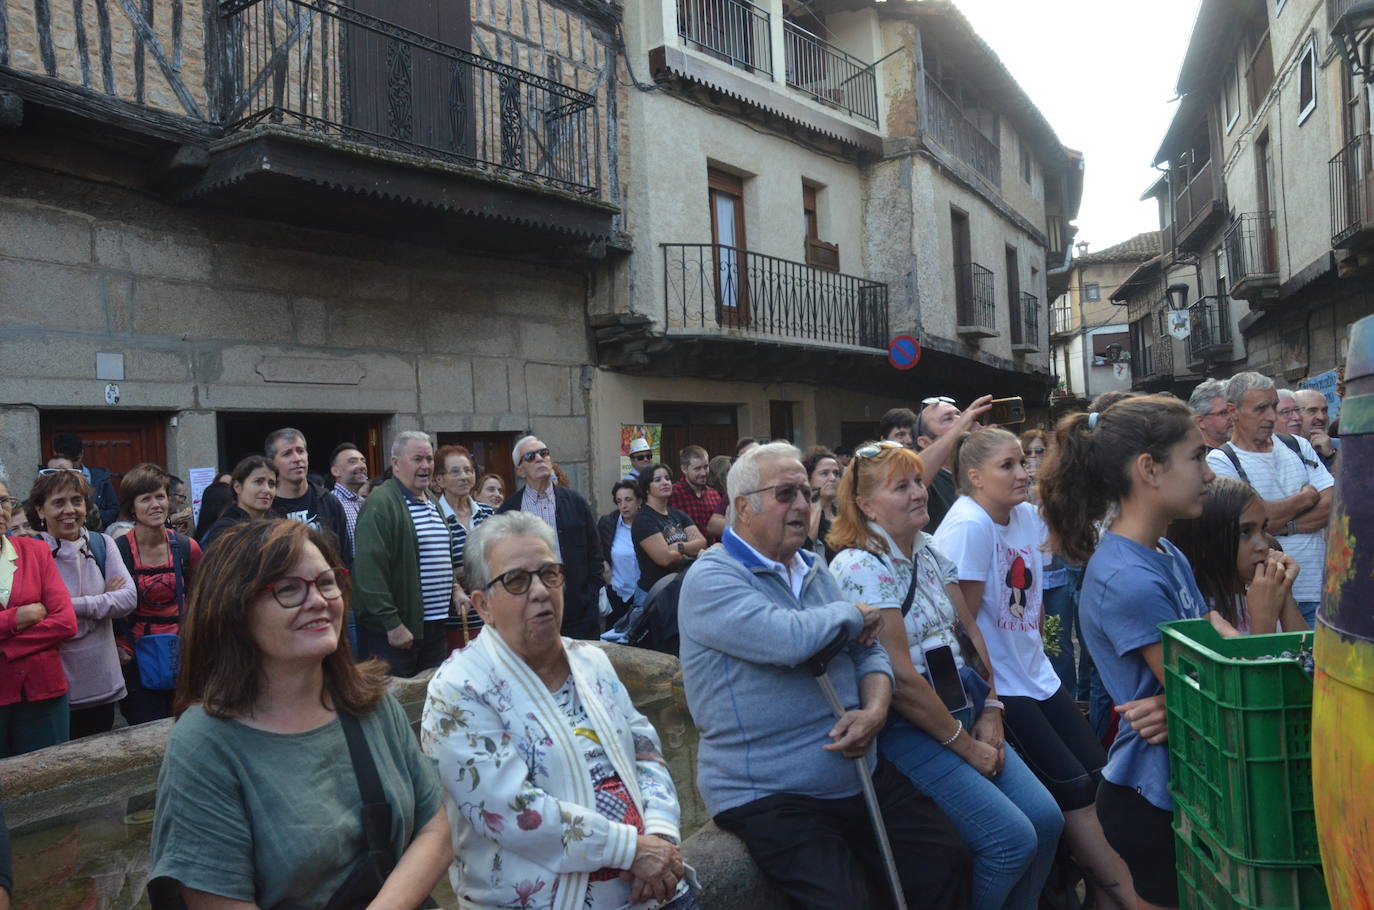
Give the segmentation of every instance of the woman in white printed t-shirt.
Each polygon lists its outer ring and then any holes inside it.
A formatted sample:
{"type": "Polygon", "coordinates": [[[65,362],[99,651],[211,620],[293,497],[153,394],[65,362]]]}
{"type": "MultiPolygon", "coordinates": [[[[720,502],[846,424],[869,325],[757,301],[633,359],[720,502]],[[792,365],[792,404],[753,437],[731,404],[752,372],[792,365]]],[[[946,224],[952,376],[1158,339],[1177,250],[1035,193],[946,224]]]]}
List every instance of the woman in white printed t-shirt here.
{"type": "Polygon", "coordinates": [[[1065,837],[1086,878],[1096,907],[1135,908],[1136,899],[1125,863],[1107,843],[1093,806],[1106,753],[1054,670],[1044,650],[1041,632],[1046,529],[1035,507],[1027,501],[1029,480],[1019,439],[1003,429],[978,430],[962,442],[957,457],[957,480],[961,494],[935,533],[936,544],[958,567],[959,584],[966,602],[977,611],[977,622],[997,672],[997,690],[1006,707],[1004,725],[1008,739],[1054,797],[1065,814],[1065,837]]]}

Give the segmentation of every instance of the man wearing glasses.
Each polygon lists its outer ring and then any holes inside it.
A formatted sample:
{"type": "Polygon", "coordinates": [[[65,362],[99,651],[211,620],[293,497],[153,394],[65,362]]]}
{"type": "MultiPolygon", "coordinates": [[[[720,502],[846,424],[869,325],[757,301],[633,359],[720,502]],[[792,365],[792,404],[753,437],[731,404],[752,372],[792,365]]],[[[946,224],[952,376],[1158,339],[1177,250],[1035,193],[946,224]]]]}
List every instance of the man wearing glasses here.
{"type": "Polygon", "coordinates": [[[559,552],[555,554],[564,565],[566,577],[562,634],[570,638],[597,639],[600,633],[600,617],[598,603],[603,567],[600,543],[594,516],[587,501],[577,492],[554,483],[553,459],[549,448],[536,436],[528,435],[519,440],[511,451],[516,474],[524,484],[509,496],[497,510],[498,514],[515,511],[531,513],[541,518],[553,528],[559,552]]]}
{"type": "Polygon", "coordinates": [[[892,690],[892,665],[878,638],[882,623],[876,607],[846,599],[822,560],[802,548],[809,529],[811,489],[796,447],[776,442],[750,450],[732,465],[727,481],[732,513],[721,545],[706,551],[683,580],[679,618],[683,680],[690,710],[700,732],[697,784],[716,825],[740,837],[763,872],[800,908],[885,907],[888,896],[872,826],[855,772],[856,759],[862,759],[872,778],[905,895],[911,907],[964,908],[970,906],[970,854],[952,823],[893,766],[877,759],[874,739],[885,723],[892,690]],[[826,671],[846,711],[838,721],[806,663],[842,634],[848,642],[826,671]]]}
{"type": "Polygon", "coordinates": [[[929,397],[923,400],[916,427],[916,447],[921,454],[924,467],[923,481],[929,489],[928,506],[929,522],[924,531],[933,534],[958,496],[954,473],[957,468],[954,458],[959,442],[976,428],[978,419],[991,408],[992,395],[984,395],[973,402],[967,409],[960,411],[953,398],[942,396],[929,397]]]}
{"type": "Polygon", "coordinates": [[[637,480],[640,471],[646,468],[654,462],[654,455],[652,447],[644,437],[639,437],[632,440],[628,454],[631,464],[630,472],[622,479],[629,480],[637,480]]]}

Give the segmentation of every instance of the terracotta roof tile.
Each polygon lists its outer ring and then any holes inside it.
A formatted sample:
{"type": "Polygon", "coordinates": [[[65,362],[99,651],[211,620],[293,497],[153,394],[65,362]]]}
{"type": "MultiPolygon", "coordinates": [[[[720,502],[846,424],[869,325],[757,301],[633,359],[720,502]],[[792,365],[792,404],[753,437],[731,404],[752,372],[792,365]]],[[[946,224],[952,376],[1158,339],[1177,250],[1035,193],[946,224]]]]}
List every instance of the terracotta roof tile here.
{"type": "Polygon", "coordinates": [[[1120,262],[1142,262],[1159,255],[1161,239],[1159,230],[1141,233],[1121,243],[1099,250],[1076,256],[1073,261],[1075,265],[1120,262]]]}

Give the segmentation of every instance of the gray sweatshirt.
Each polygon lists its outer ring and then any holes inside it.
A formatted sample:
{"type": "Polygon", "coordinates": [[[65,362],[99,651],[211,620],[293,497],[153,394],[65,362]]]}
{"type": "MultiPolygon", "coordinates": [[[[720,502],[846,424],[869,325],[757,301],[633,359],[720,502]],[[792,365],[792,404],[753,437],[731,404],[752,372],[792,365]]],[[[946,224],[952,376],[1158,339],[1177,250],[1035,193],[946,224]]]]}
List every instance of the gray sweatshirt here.
{"type": "MultiPolygon", "coordinates": [[[[705,552],[684,579],[679,599],[680,653],[688,705],[700,734],[697,785],[711,815],[775,794],[792,793],[827,799],[851,796],[860,792],[853,760],[822,749],[836,720],[814,677],[801,665],[831,642],[842,628],[851,636],[860,630],[863,619],[851,600],[846,599],[821,560],[803,550],[808,568],[798,600],[785,580],[728,529],[722,543],[705,552]]],[[[859,708],[859,678],[875,672],[893,678],[888,656],[879,643],[867,647],[853,642],[831,662],[829,674],[846,709],[859,708]]],[[[877,762],[870,747],[869,769],[877,762]]]]}

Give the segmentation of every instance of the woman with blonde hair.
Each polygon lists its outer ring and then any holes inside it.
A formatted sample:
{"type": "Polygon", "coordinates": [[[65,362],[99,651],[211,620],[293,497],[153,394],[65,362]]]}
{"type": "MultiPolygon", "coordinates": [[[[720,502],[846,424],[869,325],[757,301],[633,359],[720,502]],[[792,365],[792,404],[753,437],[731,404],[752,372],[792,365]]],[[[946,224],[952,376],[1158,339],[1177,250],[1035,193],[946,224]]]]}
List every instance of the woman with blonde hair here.
{"type": "Polygon", "coordinates": [[[826,542],[838,552],[829,566],[846,597],[887,610],[880,637],[891,659],[896,684],[887,724],[879,738],[879,751],[939,805],[974,851],[973,907],[977,910],[1033,910],[1048,875],[1064,820],[1052,797],[1002,737],[1002,702],[996,697],[994,668],[973,615],[965,605],[954,566],[923,529],[929,521],[922,457],[896,443],[884,441],[859,447],[838,486],[838,514],[826,542]],[[986,682],[964,661],[976,655],[990,672],[986,682]],[[957,630],[962,626],[977,654],[965,654],[957,630]]]}

